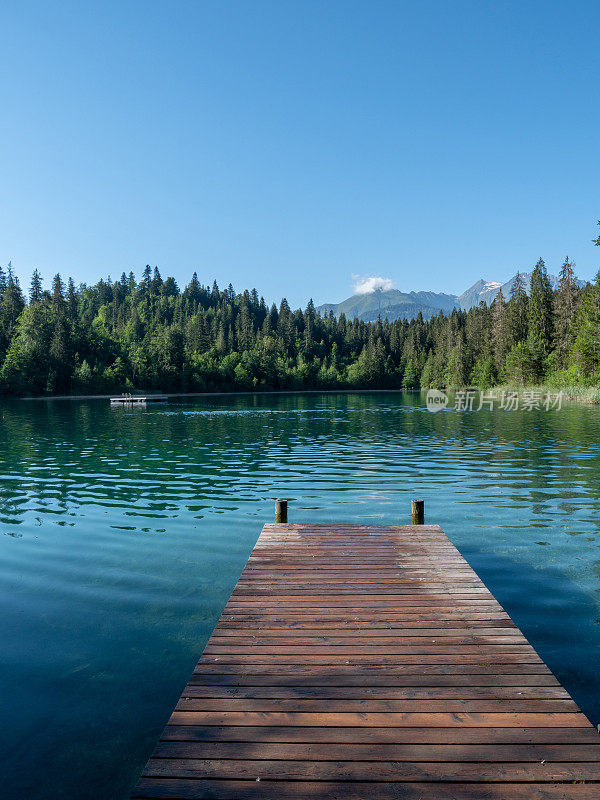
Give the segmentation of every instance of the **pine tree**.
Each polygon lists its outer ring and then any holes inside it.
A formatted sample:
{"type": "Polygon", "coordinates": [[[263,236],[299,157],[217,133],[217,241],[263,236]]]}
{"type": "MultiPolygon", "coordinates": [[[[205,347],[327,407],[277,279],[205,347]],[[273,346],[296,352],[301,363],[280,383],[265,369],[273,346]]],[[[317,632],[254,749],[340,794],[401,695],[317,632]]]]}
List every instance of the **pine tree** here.
{"type": "Polygon", "coordinates": [[[497,372],[493,357],[480,358],[474,365],[471,375],[471,383],[475,386],[482,390],[490,388],[496,381],[497,372]]]}
{"type": "Polygon", "coordinates": [[[227,338],[225,328],[222,322],[219,327],[215,343],[215,347],[217,351],[220,355],[224,355],[226,351],[227,347],[227,338]]]}
{"type": "Polygon", "coordinates": [[[25,303],[18,279],[13,273],[12,266],[9,262],[7,270],[6,285],[0,303],[0,351],[5,352],[13,333],[18,318],[25,306],[25,303]]]}
{"type": "MultiPolygon", "coordinates": [[[[583,298],[575,322],[575,335],[572,353],[576,364],[586,377],[593,376],[598,380],[600,376],[600,269],[596,275],[594,284],[587,287],[583,294],[583,298]]],[[[596,246],[600,246],[600,234],[597,239],[593,240],[596,246]]],[[[597,225],[600,226],[600,219],[597,225]]]]}
{"type": "Polygon", "coordinates": [[[65,287],[60,274],[55,274],[52,283],[52,289],[51,304],[54,321],[52,335],[49,348],[50,359],[47,389],[50,393],[65,393],[69,391],[74,368],[71,330],[68,321],[68,307],[65,298],[65,287]]]}
{"type": "Polygon", "coordinates": [[[313,357],[314,347],[314,332],[315,310],[312,298],[311,297],[304,314],[304,354],[309,358],[313,357]]]}
{"type": "Polygon", "coordinates": [[[55,319],[54,327],[49,349],[51,364],[49,375],[48,389],[49,393],[68,393],[74,368],[72,361],[72,352],[70,331],[65,316],[62,314],[55,319]]]}
{"type": "Polygon", "coordinates": [[[467,385],[467,377],[468,373],[465,361],[465,349],[462,335],[458,334],[456,338],[456,344],[452,347],[447,364],[445,375],[445,386],[458,388],[467,385]]]}
{"type": "Polygon", "coordinates": [[[491,306],[483,305],[433,317],[372,322],[318,314],[311,300],[304,309],[291,310],[286,300],[268,309],[256,290],[235,294],[231,285],[224,291],[200,283],[196,273],[181,294],[175,280],[147,267],[138,286],[132,272],[113,283],[110,278],[77,288],[70,278],[66,292],[59,274],[54,278],[50,291],[44,291],[36,270],[27,307],[10,265],[6,276],[0,271],[0,387],[13,392],[69,391],[71,384],[103,391],[134,388],[181,389],[349,387],[465,385],[468,381],[485,388],[499,379],[520,382],[538,380],[557,366],[571,370],[569,380],[600,381],[600,280],[579,293],[569,260],[563,264],[559,289],[553,298],[542,261],[534,269],[530,302],[519,274],[507,304],[501,293],[491,306]],[[583,295],[577,311],[577,294],[583,295]]]}
{"type": "Polygon", "coordinates": [[[513,345],[526,339],[528,328],[527,323],[529,302],[521,274],[517,271],[510,293],[510,300],[508,306],[509,325],[510,335],[510,343],[513,345]]]}
{"type": "Polygon", "coordinates": [[[112,301],[112,290],[110,280],[105,281],[101,279],[98,283],[96,289],[97,287],[98,298],[100,305],[106,305],[112,301]]]}
{"type": "Polygon", "coordinates": [[[52,303],[53,309],[56,314],[62,314],[65,310],[65,295],[64,297],[65,287],[60,275],[57,273],[54,277],[52,283],[52,303]]]}
{"type": "Polygon", "coordinates": [[[536,382],[542,379],[545,369],[545,361],[550,353],[553,337],[553,321],[552,317],[553,297],[552,287],[548,278],[544,261],[540,258],[535,267],[531,277],[529,308],[528,342],[532,358],[532,378],[536,382]]]}
{"type": "Polygon", "coordinates": [[[554,300],[555,334],[556,362],[559,369],[564,369],[568,359],[572,335],[572,328],[578,304],[580,292],[576,282],[572,264],[567,257],[562,265],[559,277],[559,285],[554,300]]]}
{"type": "Polygon", "coordinates": [[[262,331],[263,337],[270,337],[273,331],[272,327],[271,318],[270,314],[266,314],[262,327],[262,331]]]}
{"type": "Polygon", "coordinates": [[[421,374],[421,387],[425,389],[430,388],[435,388],[434,371],[434,355],[432,350],[430,349],[421,374]]]}
{"type": "Polygon", "coordinates": [[[553,296],[552,288],[547,273],[544,261],[540,258],[531,276],[529,311],[529,329],[539,334],[544,342],[544,346],[549,350],[552,342],[553,336],[552,304],[553,296]]]}
{"type": "Polygon", "coordinates": [[[239,351],[242,352],[250,350],[254,337],[254,332],[251,317],[251,313],[247,298],[243,297],[240,309],[236,319],[235,331],[236,335],[236,339],[239,351]]]}
{"type": "Polygon", "coordinates": [[[39,272],[37,268],[35,268],[33,273],[30,286],[29,295],[29,299],[30,303],[38,302],[42,299],[43,293],[42,280],[39,272]]]}
{"type": "Polygon", "coordinates": [[[150,290],[153,295],[158,294],[163,284],[163,281],[159,269],[155,265],[152,279],[150,283],[150,290]]]}
{"type": "Polygon", "coordinates": [[[72,322],[76,322],[77,312],[77,298],[75,286],[73,279],[70,276],[68,280],[67,295],[67,309],[69,318],[72,322]]]}
{"type": "Polygon", "coordinates": [[[404,371],[402,383],[402,387],[406,389],[414,389],[418,388],[419,384],[416,367],[413,359],[409,358],[406,364],[404,371]]]}
{"type": "Polygon", "coordinates": [[[597,375],[600,368],[600,270],[593,285],[587,287],[583,294],[581,304],[575,317],[574,330],[574,341],[572,351],[572,356],[575,364],[586,378],[597,375]]]}
{"type": "Polygon", "coordinates": [[[189,313],[195,313],[200,302],[201,292],[198,277],[196,272],[194,272],[189,283],[185,288],[183,294],[183,299],[189,303],[189,313]]]}
{"type": "Polygon", "coordinates": [[[502,372],[502,379],[513,385],[522,385],[531,381],[532,377],[532,355],[527,341],[520,341],[513,346],[507,356],[502,372]]]}
{"type": "Polygon", "coordinates": [[[152,280],[152,269],[148,263],[143,270],[142,279],[140,283],[140,289],[142,294],[148,294],[150,291],[152,280]]]}
{"type": "Polygon", "coordinates": [[[33,303],[24,309],[16,322],[0,372],[0,381],[7,390],[20,394],[27,393],[39,394],[46,390],[49,365],[49,347],[52,331],[52,327],[42,303],[33,303]]]}
{"type": "Polygon", "coordinates": [[[492,341],[493,363],[496,371],[498,372],[502,369],[507,354],[510,348],[510,337],[509,320],[507,306],[501,289],[493,302],[491,307],[492,319],[491,323],[492,327],[491,337],[492,341]]]}
{"type": "Polygon", "coordinates": [[[281,302],[278,314],[278,323],[277,325],[278,333],[281,338],[282,342],[287,354],[291,355],[293,349],[294,339],[293,322],[290,308],[286,298],[283,298],[281,302]]]}

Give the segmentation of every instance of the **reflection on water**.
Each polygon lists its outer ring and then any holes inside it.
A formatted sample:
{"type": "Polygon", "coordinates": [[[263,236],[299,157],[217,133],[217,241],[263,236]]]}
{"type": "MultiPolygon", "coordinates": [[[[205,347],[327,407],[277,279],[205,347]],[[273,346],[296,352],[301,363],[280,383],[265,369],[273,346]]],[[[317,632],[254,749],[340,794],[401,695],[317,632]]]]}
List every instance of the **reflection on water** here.
{"type": "Polygon", "coordinates": [[[412,495],[425,498],[427,521],[439,522],[595,723],[600,722],[600,701],[594,692],[600,670],[599,409],[569,404],[560,411],[427,413],[422,395],[386,393],[205,398],[144,408],[110,408],[107,401],[40,401],[4,403],[0,423],[0,693],[6,798],[124,798],[146,759],[230,593],[265,520],[271,520],[275,496],[289,497],[291,521],[408,522],[412,495]]]}

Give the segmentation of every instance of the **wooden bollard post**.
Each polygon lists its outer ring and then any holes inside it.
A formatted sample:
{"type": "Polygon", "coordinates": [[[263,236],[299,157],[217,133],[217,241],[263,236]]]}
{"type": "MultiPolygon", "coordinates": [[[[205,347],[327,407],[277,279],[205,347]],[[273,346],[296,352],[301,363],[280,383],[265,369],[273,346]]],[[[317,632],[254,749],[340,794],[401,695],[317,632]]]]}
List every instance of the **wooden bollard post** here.
{"type": "Polygon", "coordinates": [[[287,523],[287,500],[277,499],[275,502],[275,523],[287,523]]]}
{"type": "Polygon", "coordinates": [[[411,499],[412,525],[420,525],[424,524],[424,500],[420,499],[411,499]]]}

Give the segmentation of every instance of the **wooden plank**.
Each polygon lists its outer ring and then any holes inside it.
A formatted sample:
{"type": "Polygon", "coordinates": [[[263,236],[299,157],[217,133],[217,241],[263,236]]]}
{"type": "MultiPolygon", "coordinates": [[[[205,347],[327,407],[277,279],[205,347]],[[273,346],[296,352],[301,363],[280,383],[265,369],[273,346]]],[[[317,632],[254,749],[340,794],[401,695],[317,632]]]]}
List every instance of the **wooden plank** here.
{"type": "Polygon", "coordinates": [[[437,685],[429,686],[392,687],[370,686],[333,686],[328,684],[319,686],[272,685],[262,686],[200,685],[190,682],[182,693],[182,698],[244,698],[291,699],[316,698],[329,700],[382,699],[392,700],[439,699],[450,699],[501,698],[512,699],[535,698],[570,698],[566,690],[559,686],[523,686],[519,684],[510,686],[441,686],[437,685]]]}
{"type": "MultiPolygon", "coordinates": [[[[598,754],[596,745],[572,744],[434,744],[385,744],[307,743],[266,743],[262,742],[260,757],[270,760],[304,761],[308,760],[327,761],[349,761],[458,762],[514,762],[518,761],[551,762],[594,762],[598,754]]],[[[256,759],[256,743],[240,741],[222,742],[162,740],[153,753],[153,758],[201,758],[221,760],[238,758],[246,760],[256,759]]]]}
{"type": "Polygon", "coordinates": [[[171,777],[175,774],[184,778],[211,778],[226,779],[231,777],[231,769],[235,769],[237,778],[250,780],[263,779],[290,780],[399,781],[409,782],[420,781],[498,781],[503,783],[513,781],[557,781],[572,782],[576,780],[600,781],[600,761],[567,763],[563,762],[493,762],[411,762],[367,761],[334,762],[305,760],[299,761],[270,760],[261,757],[256,759],[246,760],[240,758],[224,760],[191,758],[179,759],[150,758],[144,774],[148,777],[171,777]]]}
{"type": "Polygon", "coordinates": [[[437,526],[376,526],[267,524],[133,794],[132,798],[212,798],[216,800],[435,800],[590,800],[600,795],[600,737],[487,588],[437,526]]]}
{"type": "Polygon", "coordinates": [[[142,777],[132,796],[132,800],[153,799],[160,800],[257,800],[440,800],[440,796],[447,800],[598,800],[598,784],[548,783],[513,784],[501,783],[493,784],[480,781],[469,783],[453,783],[442,795],[439,782],[413,782],[315,781],[247,780],[208,780],[171,777],[162,779],[142,777]]]}
{"type": "Polygon", "coordinates": [[[598,734],[591,726],[579,728],[454,728],[352,727],[337,727],[317,728],[313,727],[243,726],[198,726],[169,724],[163,733],[161,741],[194,741],[217,742],[224,741],[262,743],[346,743],[375,744],[476,744],[480,745],[521,744],[534,745],[557,744],[588,744],[595,748],[598,744],[598,734]]]}
{"type": "Polygon", "coordinates": [[[313,687],[326,687],[334,690],[340,687],[361,687],[362,691],[375,692],[380,687],[402,689],[409,687],[416,692],[421,687],[443,688],[450,686],[475,688],[490,687],[499,691],[504,687],[516,687],[520,689],[531,687],[558,687],[564,691],[554,676],[549,673],[528,675],[516,674],[477,675],[447,674],[425,674],[413,672],[387,676],[375,673],[369,676],[369,685],[365,687],[364,675],[322,675],[296,674],[297,680],[280,673],[252,675],[207,673],[202,672],[191,676],[188,686],[265,687],[276,689],[283,687],[294,686],[299,683],[307,690],[313,687]]]}
{"type": "Polygon", "coordinates": [[[340,712],[336,713],[318,712],[304,712],[184,711],[177,709],[172,714],[170,720],[171,724],[210,725],[293,726],[326,727],[330,726],[339,727],[379,727],[385,725],[396,727],[540,727],[585,727],[590,724],[582,713],[536,713],[494,712],[490,713],[464,712],[445,712],[435,713],[403,712],[399,713],[389,712],[340,712]]]}
{"type": "MultiPolygon", "coordinates": [[[[543,662],[530,664],[493,663],[439,664],[417,662],[416,664],[396,664],[391,665],[375,664],[361,664],[362,684],[369,684],[378,676],[394,677],[419,672],[424,675],[455,674],[491,675],[496,674],[550,674],[548,668],[543,662]],[[364,679],[368,675],[368,682],[364,679]]],[[[245,664],[207,663],[203,661],[198,663],[194,671],[194,675],[213,674],[254,675],[261,674],[265,675],[272,674],[292,677],[301,675],[322,676],[353,676],[357,674],[356,665],[346,662],[337,665],[279,664],[245,664]]]]}

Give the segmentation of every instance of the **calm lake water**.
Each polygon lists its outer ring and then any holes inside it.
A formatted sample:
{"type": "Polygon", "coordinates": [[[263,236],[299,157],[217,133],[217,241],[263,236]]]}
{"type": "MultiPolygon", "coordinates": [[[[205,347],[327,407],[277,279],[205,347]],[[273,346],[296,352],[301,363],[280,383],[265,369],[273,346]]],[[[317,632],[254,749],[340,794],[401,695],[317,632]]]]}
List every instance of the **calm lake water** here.
{"type": "Polygon", "coordinates": [[[410,497],[424,497],[427,521],[440,524],[596,725],[600,720],[600,457],[600,409],[572,404],[555,411],[427,412],[422,394],[380,393],[197,398],[144,409],[111,409],[107,401],[36,401],[3,403],[0,424],[0,673],[2,796],[8,800],[126,798],[168,717],[244,565],[264,521],[272,521],[275,496],[290,498],[290,521],[409,522],[410,497]]]}

